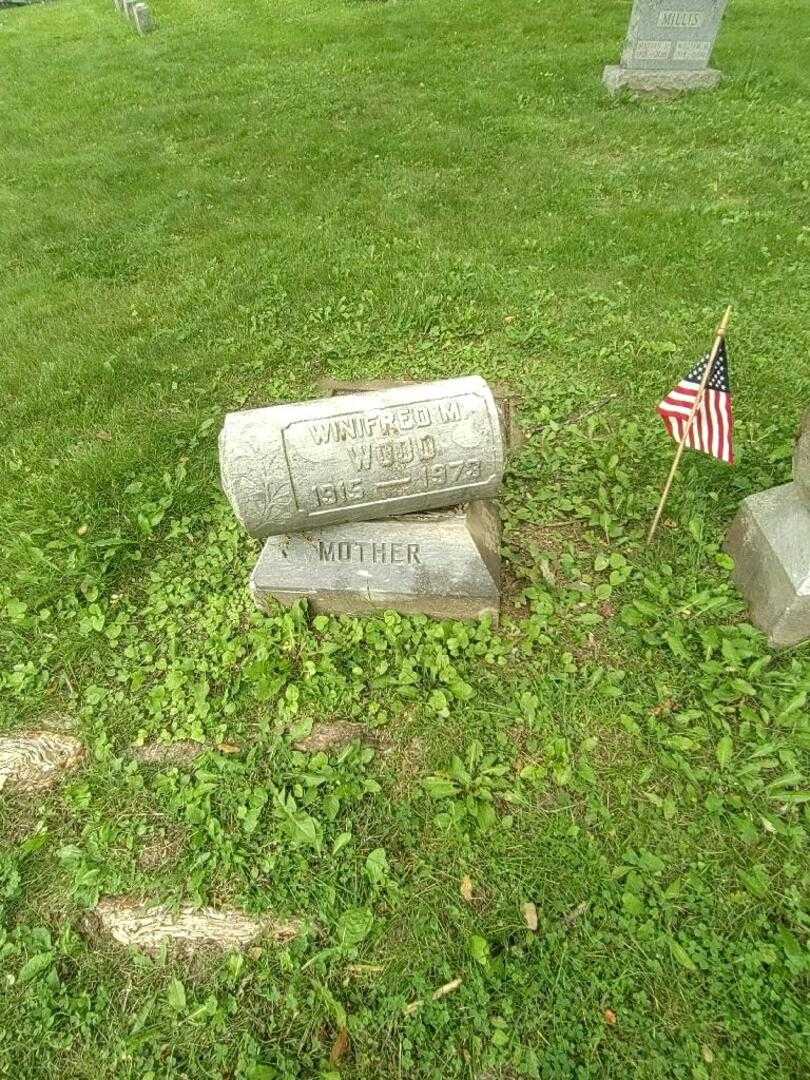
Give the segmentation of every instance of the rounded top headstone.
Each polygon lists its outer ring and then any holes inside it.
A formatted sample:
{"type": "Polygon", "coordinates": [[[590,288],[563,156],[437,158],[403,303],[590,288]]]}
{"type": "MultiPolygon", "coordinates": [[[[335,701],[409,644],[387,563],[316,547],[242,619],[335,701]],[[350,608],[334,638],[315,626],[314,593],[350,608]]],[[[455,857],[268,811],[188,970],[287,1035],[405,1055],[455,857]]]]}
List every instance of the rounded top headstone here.
{"type": "Polygon", "coordinates": [[[487,383],[477,376],[465,377],[228,413],[219,440],[222,487],[237,517],[251,535],[261,538],[328,524],[383,518],[494,497],[501,488],[504,466],[504,440],[498,407],[487,383]]]}

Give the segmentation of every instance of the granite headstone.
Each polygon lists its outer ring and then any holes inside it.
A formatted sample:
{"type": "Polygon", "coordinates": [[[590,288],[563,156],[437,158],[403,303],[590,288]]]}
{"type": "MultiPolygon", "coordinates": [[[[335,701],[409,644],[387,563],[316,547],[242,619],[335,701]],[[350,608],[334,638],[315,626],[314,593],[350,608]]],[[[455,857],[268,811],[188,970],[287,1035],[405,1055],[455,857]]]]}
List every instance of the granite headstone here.
{"type": "Polygon", "coordinates": [[[748,602],[751,620],[768,636],[770,644],[777,646],[791,646],[810,639],[810,410],[804,417],[797,440],[794,458],[793,482],[751,496],[745,499],[731,527],[726,547],[735,560],[734,579],[748,602]]]}
{"type": "Polygon", "coordinates": [[[708,65],[728,0],[634,0],[628,32],[619,65],[609,65],[604,71],[603,82],[611,92],[627,89],[639,92],[667,92],[698,89],[711,89],[718,84],[722,73],[708,65]]]}

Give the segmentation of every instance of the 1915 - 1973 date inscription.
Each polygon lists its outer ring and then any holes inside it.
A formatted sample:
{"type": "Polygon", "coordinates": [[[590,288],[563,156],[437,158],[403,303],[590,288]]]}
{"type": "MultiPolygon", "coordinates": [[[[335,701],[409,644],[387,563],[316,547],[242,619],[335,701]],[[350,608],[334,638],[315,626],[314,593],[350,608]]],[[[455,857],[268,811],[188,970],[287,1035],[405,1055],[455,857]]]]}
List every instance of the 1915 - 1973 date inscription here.
{"type": "Polygon", "coordinates": [[[389,499],[486,482],[488,467],[486,445],[491,439],[491,429],[475,395],[461,395],[441,400],[419,402],[384,410],[375,409],[292,423],[284,431],[284,444],[297,507],[316,515],[338,507],[381,502],[389,499]],[[329,480],[312,483],[317,466],[329,465],[329,480]]]}

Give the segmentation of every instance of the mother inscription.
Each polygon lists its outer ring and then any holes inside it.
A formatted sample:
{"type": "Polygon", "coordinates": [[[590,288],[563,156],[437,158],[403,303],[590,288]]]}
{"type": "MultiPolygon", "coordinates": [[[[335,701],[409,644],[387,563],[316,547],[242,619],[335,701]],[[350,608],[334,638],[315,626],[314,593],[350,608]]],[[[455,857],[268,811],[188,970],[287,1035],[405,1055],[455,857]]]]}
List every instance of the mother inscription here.
{"type": "Polygon", "coordinates": [[[622,89],[640,91],[670,91],[713,88],[720,81],[721,73],[708,65],[728,0],[634,0],[628,33],[619,65],[605,67],[603,82],[612,93],[622,89]]]}
{"type": "Polygon", "coordinates": [[[409,614],[420,613],[438,618],[475,619],[487,615],[497,622],[500,603],[500,520],[495,506],[490,500],[472,502],[467,508],[414,514],[389,520],[335,525],[291,535],[269,537],[251,577],[251,589],[258,607],[268,610],[272,600],[287,604],[306,597],[315,611],[356,615],[389,609],[409,614]]]}
{"type": "Polygon", "coordinates": [[[498,410],[488,384],[480,377],[468,377],[227,414],[220,438],[221,483],[238,519],[252,535],[261,538],[333,523],[366,520],[431,509],[495,495],[501,486],[504,466],[504,442],[498,410]]]}

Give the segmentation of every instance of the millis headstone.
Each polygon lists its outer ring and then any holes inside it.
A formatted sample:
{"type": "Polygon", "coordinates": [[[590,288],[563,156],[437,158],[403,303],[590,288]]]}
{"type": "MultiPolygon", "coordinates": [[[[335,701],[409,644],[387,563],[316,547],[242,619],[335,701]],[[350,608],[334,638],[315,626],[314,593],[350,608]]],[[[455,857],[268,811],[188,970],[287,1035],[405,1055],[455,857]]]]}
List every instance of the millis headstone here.
{"type": "Polygon", "coordinates": [[[721,79],[721,72],[708,65],[728,0],[634,0],[627,37],[619,65],[610,65],[604,69],[603,82],[612,93],[625,89],[640,92],[667,92],[714,88],[721,79]]]}
{"type": "Polygon", "coordinates": [[[751,620],[767,634],[770,645],[791,646],[810,639],[810,410],[804,417],[797,440],[794,457],[793,482],[751,496],[745,499],[731,527],[726,548],[735,560],[734,579],[748,602],[751,620]]]}

